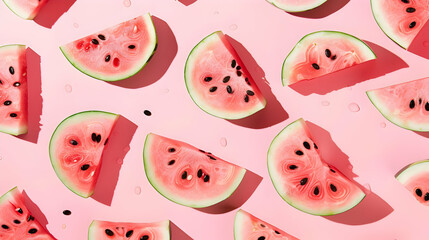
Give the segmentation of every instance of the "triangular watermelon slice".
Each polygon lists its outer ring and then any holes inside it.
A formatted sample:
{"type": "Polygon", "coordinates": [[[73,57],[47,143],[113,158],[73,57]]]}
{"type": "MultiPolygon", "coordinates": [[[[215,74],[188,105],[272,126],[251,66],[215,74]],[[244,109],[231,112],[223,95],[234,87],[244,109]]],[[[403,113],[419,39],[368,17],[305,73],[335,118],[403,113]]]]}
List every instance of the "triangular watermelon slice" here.
{"type": "Polygon", "coordinates": [[[34,19],[40,10],[49,0],[3,0],[7,7],[18,16],[24,19],[30,20],[34,19]]]}
{"type": "Polygon", "coordinates": [[[239,210],[236,214],[234,224],[234,240],[275,240],[277,239],[282,240],[297,240],[299,239],[258,218],[243,210],[239,210]]]}
{"type": "Polygon", "coordinates": [[[373,104],[385,118],[398,126],[409,130],[425,132],[429,131],[429,78],[425,78],[404,83],[394,85],[374,90],[367,91],[367,95],[373,104]]]}
{"type": "Polygon", "coordinates": [[[283,10],[287,12],[301,12],[313,9],[321,5],[327,1],[327,0],[276,0],[266,0],[266,1],[283,10]]]}
{"type": "Polygon", "coordinates": [[[170,221],[168,220],[152,223],[132,223],[116,222],[100,221],[94,220],[91,224],[89,228],[88,235],[88,240],[120,240],[124,239],[137,240],[170,240],[170,221]]]}
{"type": "Polygon", "coordinates": [[[416,162],[408,166],[397,174],[396,178],[402,185],[406,187],[406,189],[410,191],[417,200],[417,201],[426,206],[429,206],[429,185],[428,187],[429,179],[429,160],[424,160],[422,161],[416,162]]]}
{"type": "Polygon", "coordinates": [[[152,186],[162,195],[168,199],[179,204],[195,208],[202,208],[210,206],[220,202],[228,198],[237,188],[241,182],[245,174],[246,170],[238,166],[223,160],[206,151],[199,149],[186,143],[164,137],[151,133],[147,135],[144,148],[144,163],[146,175],[152,186]]]}
{"type": "Polygon", "coordinates": [[[87,111],[71,115],[60,123],[54,132],[51,138],[49,148],[50,157],[52,165],[59,179],[72,191],[78,195],[86,198],[92,195],[101,169],[103,151],[113,128],[119,116],[115,114],[101,111],[87,111]]]}
{"type": "Polygon", "coordinates": [[[268,153],[268,170],[272,181],[278,193],[287,203],[301,211],[315,215],[334,215],[349,210],[358,204],[365,196],[364,192],[354,183],[345,177],[340,171],[329,165],[322,159],[319,153],[318,147],[314,141],[306,124],[303,119],[298,119],[286,127],[275,137],[270,146],[268,153]]]}
{"type": "Polygon", "coordinates": [[[3,132],[14,135],[18,135],[27,133],[28,125],[28,112],[27,105],[28,107],[27,75],[26,46],[22,45],[8,45],[0,47],[0,90],[0,131],[3,132]]]}
{"type": "Polygon", "coordinates": [[[157,38],[155,29],[150,14],[146,14],[95,33],[82,38],[60,47],[64,55],[72,65],[82,72],[94,78],[106,81],[116,81],[131,77],[140,71],[150,59],[157,47],[157,38]]]}
{"type": "Polygon", "coordinates": [[[3,240],[56,240],[38,221],[31,213],[28,209],[26,205],[25,200],[20,191],[15,187],[5,194],[0,197],[0,239],[3,240]]]}

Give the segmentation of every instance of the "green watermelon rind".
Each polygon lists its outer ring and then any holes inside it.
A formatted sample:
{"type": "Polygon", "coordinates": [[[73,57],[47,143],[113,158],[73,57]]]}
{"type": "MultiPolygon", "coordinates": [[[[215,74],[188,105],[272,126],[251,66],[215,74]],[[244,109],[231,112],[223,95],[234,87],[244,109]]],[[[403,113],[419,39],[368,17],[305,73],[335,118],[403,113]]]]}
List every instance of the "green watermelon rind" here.
{"type": "Polygon", "coordinates": [[[146,18],[147,16],[149,17],[145,20],[149,20],[148,25],[152,26],[149,32],[151,37],[154,41],[152,43],[152,49],[149,54],[143,57],[141,61],[141,65],[137,67],[133,68],[133,70],[129,72],[114,78],[110,77],[109,75],[105,75],[97,73],[92,73],[84,67],[80,65],[78,61],[74,61],[71,55],[68,54],[64,48],[66,46],[61,46],[59,47],[61,51],[68,61],[77,69],[81,72],[93,78],[109,82],[113,82],[123,80],[131,77],[135,75],[141,71],[147,64],[155,53],[158,43],[156,31],[151,15],[148,12],[147,14],[140,16],[146,18]]]}
{"type": "Polygon", "coordinates": [[[241,225],[241,220],[243,213],[243,209],[242,211],[241,209],[236,212],[234,220],[234,240],[237,240],[244,239],[238,235],[238,232],[240,232],[242,224],[241,225]]]}
{"type": "Polygon", "coordinates": [[[147,178],[149,182],[156,191],[167,199],[175,203],[185,206],[195,208],[202,208],[209,207],[213,205],[221,202],[229,198],[235,191],[241,183],[247,170],[241,167],[241,173],[237,177],[234,182],[234,183],[226,193],[213,200],[204,202],[199,201],[195,201],[195,203],[187,203],[183,201],[174,198],[170,196],[164,191],[162,189],[163,187],[156,182],[155,177],[152,173],[153,172],[152,168],[149,164],[150,154],[150,138],[152,135],[152,133],[148,133],[146,137],[143,152],[143,160],[145,172],[147,178]]]}
{"type": "Polygon", "coordinates": [[[57,162],[55,157],[55,149],[54,142],[56,142],[58,134],[62,129],[63,127],[67,127],[67,123],[70,121],[78,122],[80,119],[84,119],[88,116],[97,115],[103,115],[110,118],[118,118],[120,115],[103,111],[93,110],[85,111],[73,114],[61,121],[61,123],[57,126],[52,135],[49,144],[49,153],[51,164],[57,176],[64,185],[70,190],[74,193],[84,198],[90,197],[94,193],[90,193],[89,195],[79,191],[79,190],[73,188],[65,176],[62,175],[60,170],[61,168],[57,166],[57,162]],[[74,119],[78,117],[79,119],[74,119]]]}
{"type": "Polygon", "coordinates": [[[0,197],[0,205],[1,205],[6,201],[8,200],[8,196],[10,195],[15,196],[19,191],[16,185],[15,187],[10,190],[4,194],[0,197]]]}
{"type": "Polygon", "coordinates": [[[320,34],[324,33],[329,34],[338,35],[342,37],[347,38],[350,40],[354,40],[357,43],[361,44],[361,49],[365,49],[368,56],[368,60],[365,61],[367,61],[372,60],[377,58],[377,57],[373,51],[365,42],[358,38],[350,34],[338,31],[326,30],[321,30],[323,31],[318,31],[307,34],[299,40],[292,50],[289,53],[285,59],[282,66],[282,71],[281,75],[282,81],[283,86],[289,85],[289,83],[286,72],[290,70],[285,68],[288,62],[288,58],[292,56],[292,54],[295,54],[295,51],[300,44],[302,42],[307,39],[307,38],[315,35],[316,34],[320,34]]]}
{"type": "Polygon", "coordinates": [[[427,173],[428,171],[429,173],[429,160],[421,160],[423,161],[418,161],[407,166],[397,173],[395,177],[401,184],[405,184],[407,181],[409,179],[416,176],[417,174],[421,174],[423,172],[427,173]]]}
{"type": "MultiPolygon", "coordinates": [[[[98,240],[95,232],[97,227],[98,222],[101,222],[97,220],[93,220],[90,225],[88,229],[88,240],[98,240]]],[[[171,239],[171,229],[170,227],[171,223],[169,220],[165,220],[157,223],[165,223],[166,230],[164,228],[166,236],[167,234],[167,239],[171,239]]],[[[164,240],[163,238],[162,240],[164,240]]]]}
{"type": "Polygon", "coordinates": [[[326,2],[328,0],[322,0],[313,4],[308,4],[308,6],[302,7],[292,7],[282,6],[279,4],[275,4],[276,0],[265,0],[269,3],[278,8],[291,13],[303,12],[314,9],[320,6],[326,2]]]}
{"type": "Polygon", "coordinates": [[[30,15],[27,17],[28,16],[24,13],[21,13],[17,7],[13,7],[13,1],[7,0],[3,0],[3,1],[8,8],[16,15],[23,19],[28,20],[33,20],[36,16],[37,14],[30,15]]]}
{"type": "Polygon", "coordinates": [[[345,212],[351,209],[357,205],[364,199],[366,195],[362,190],[361,193],[361,197],[357,197],[355,201],[350,204],[349,206],[345,207],[342,209],[323,212],[317,213],[309,211],[306,210],[301,208],[291,201],[285,196],[282,195],[280,189],[276,186],[276,182],[277,182],[272,173],[272,169],[275,167],[270,167],[270,159],[272,159],[270,156],[271,151],[273,151],[273,145],[277,142],[276,140],[281,138],[281,136],[285,134],[287,128],[288,129],[288,130],[292,128],[288,128],[289,127],[300,121],[305,121],[301,118],[297,120],[296,120],[288,125],[280,131],[272,141],[269,148],[267,155],[267,166],[271,181],[272,181],[274,187],[283,200],[285,201],[291,206],[301,211],[312,215],[319,216],[328,216],[335,215],[340,213],[345,212]]]}

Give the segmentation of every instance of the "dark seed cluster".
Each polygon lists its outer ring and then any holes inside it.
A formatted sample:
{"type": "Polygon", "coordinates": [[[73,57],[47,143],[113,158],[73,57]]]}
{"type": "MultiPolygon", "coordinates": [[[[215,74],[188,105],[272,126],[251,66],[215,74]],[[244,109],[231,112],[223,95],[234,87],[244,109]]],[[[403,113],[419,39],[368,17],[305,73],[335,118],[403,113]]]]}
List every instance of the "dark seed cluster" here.
{"type": "Polygon", "coordinates": [[[92,141],[95,142],[100,143],[101,141],[101,136],[100,134],[92,133],[91,138],[92,141]]]}
{"type": "MultiPolygon", "coordinates": [[[[421,189],[419,188],[418,187],[415,191],[415,192],[418,197],[422,197],[423,195],[423,193],[421,189]]],[[[429,201],[429,192],[426,192],[423,198],[425,202],[429,201]]]]}
{"type": "MultiPolygon", "coordinates": [[[[412,13],[416,12],[416,9],[412,7],[408,7],[407,9],[406,7],[406,12],[408,13],[412,13]]],[[[409,28],[411,29],[415,27],[417,23],[414,21],[413,21],[409,24],[409,28]]],[[[408,4],[411,2],[408,0],[401,0],[403,3],[408,4]]]]}
{"type": "MultiPolygon", "coordinates": [[[[412,109],[414,109],[416,106],[417,105],[415,100],[413,99],[412,99],[409,104],[409,108],[412,109]]],[[[426,102],[424,105],[425,110],[428,111],[429,111],[429,102],[426,102]]],[[[420,106],[423,102],[421,98],[420,99],[419,97],[418,103],[420,106]]]]}

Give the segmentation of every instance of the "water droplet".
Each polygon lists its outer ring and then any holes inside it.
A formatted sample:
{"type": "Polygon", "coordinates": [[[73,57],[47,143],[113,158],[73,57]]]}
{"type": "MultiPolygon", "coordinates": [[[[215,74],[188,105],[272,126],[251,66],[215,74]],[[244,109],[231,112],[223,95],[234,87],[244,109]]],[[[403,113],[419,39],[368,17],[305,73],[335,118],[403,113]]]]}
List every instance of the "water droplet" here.
{"type": "Polygon", "coordinates": [[[0,156],[0,160],[2,160],[2,156],[0,156]]]}
{"type": "Polygon", "coordinates": [[[425,47],[429,47],[429,41],[424,41],[423,44],[425,47]]]}
{"type": "Polygon", "coordinates": [[[73,23],[73,27],[75,28],[79,28],[79,24],[77,23],[73,23]]]}
{"type": "Polygon", "coordinates": [[[364,186],[364,190],[365,194],[367,194],[371,193],[371,187],[369,183],[367,183],[362,186],[364,186]]]}
{"type": "Polygon", "coordinates": [[[123,159],[122,158],[118,158],[117,160],[117,164],[122,165],[123,163],[123,159]]]}
{"type": "Polygon", "coordinates": [[[229,29],[234,31],[238,29],[238,26],[235,24],[231,24],[229,27],[229,29]]]}
{"type": "Polygon", "coordinates": [[[165,94],[168,93],[169,93],[169,89],[167,88],[163,88],[162,90],[161,88],[161,93],[165,94]]]}
{"type": "Polygon", "coordinates": [[[72,91],[72,86],[70,84],[66,84],[64,88],[67,93],[71,93],[72,91]]]}
{"type": "Polygon", "coordinates": [[[66,229],[67,225],[66,227],[66,224],[62,224],[62,229],[66,229]]]}
{"type": "Polygon", "coordinates": [[[330,104],[330,102],[325,100],[321,102],[321,105],[324,106],[329,106],[330,104]]]}
{"type": "Polygon", "coordinates": [[[220,144],[222,147],[226,147],[227,145],[227,139],[224,137],[223,136],[220,140],[220,144]]]}
{"type": "Polygon", "coordinates": [[[192,175],[188,175],[187,178],[188,181],[192,179],[192,175]]]}
{"type": "Polygon", "coordinates": [[[123,5],[126,7],[130,7],[131,5],[131,1],[129,0],[123,0],[123,5]]]}
{"type": "Polygon", "coordinates": [[[350,163],[350,165],[348,165],[348,169],[353,169],[353,167],[350,163]]]}
{"type": "Polygon", "coordinates": [[[387,127],[386,126],[386,123],[382,122],[381,124],[380,122],[380,127],[383,128],[387,127]]]}
{"type": "Polygon", "coordinates": [[[219,11],[214,11],[214,15],[219,15],[219,11]]]}
{"type": "Polygon", "coordinates": [[[360,110],[360,108],[358,104],[354,103],[350,103],[348,106],[349,110],[352,112],[359,112],[360,110]]]}
{"type": "Polygon", "coordinates": [[[136,186],[134,190],[134,191],[136,195],[140,195],[141,193],[141,187],[137,186],[136,186]]]}

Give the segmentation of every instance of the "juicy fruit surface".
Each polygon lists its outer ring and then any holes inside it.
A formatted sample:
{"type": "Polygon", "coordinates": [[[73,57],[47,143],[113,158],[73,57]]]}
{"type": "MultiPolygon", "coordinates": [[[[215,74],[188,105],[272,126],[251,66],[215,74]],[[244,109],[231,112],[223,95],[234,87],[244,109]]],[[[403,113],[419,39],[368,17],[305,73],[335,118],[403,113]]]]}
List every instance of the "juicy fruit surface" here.
{"type": "Polygon", "coordinates": [[[355,184],[348,179],[339,171],[332,166],[328,165],[321,157],[317,146],[312,139],[313,139],[303,119],[299,119],[289,125],[279,133],[272,143],[268,152],[268,168],[271,179],[277,191],[284,200],[294,207],[305,212],[316,215],[331,215],[340,213],[350,209],[359,203],[365,196],[362,190],[355,184]]]}
{"type": "Polygon", "coordinates": [[[124,223],[116,222],[98,221],[94,220],[89,227],[88,240],[120,240],[124,239],[131,240],[140,240],[144,239],[149,240],[170,240],[170,223],[168,220],[160,222],[152,223],[124,223]]]}
{"type": "Polygon", "coordinates": [[[230,119],[237,119],[246,117],[264,108],[266,104],[266,101],[250,74],[226,37],[222,32],[215,32],[204,39],[193,49],[188,58],[185,69],[185,80],[188,91],[194,102],[203,110],[210,114],[221,118],[230,119]]]}
{"type": "Polygon", "coordinates": [[[28,97],[27,88],[27,74],[26,51],[26,46],[22,45],[8,45],[0,47],[0,117],[0,131],[14,135],[18,135],[27,133],[28,112],[27,105],[28,107],[27,95],[28,97]]]}
{"type": "Polygon", "coordinates": [[[245,169],[225,161],[208,152],[196,148],[186,143],[156,135],[151,133],[147,135],[144,150],[144,161],[146,176],[154,188],[166,198],[181,205],[197,208],[207,207],[222,201],[229,197],[236,189],[243,178],[246,171],[245,169]]]}
{"type": "Polygon", "coordinates": [[[139,72],[145,65],[155,51],[157,42],[155,29],[150,14],[146,14],[90,35],[60,47],[63,53],[70,62],[78,69],[89,76],[106,81],[115,81],[127,78],[139,72]]]}
{"type": "Polygon", "coordinates": [[[278,239],[285,240],[299,240],[291,235],[258,218],[243,210],[239,210],[236,214],[234,224],[234,240],[256,240],[260,239],[269,240],[274,240],[278,239]]]}
{"type": "Polygon", "coordinates": [[[402,47],[406,49],[409,47],[413,40],[423,27],[429,18],[429,5],[427,0],[413,0],[409,1],[395,0],[371,0],[371,4],[374,17],[380,27],[386,35],[402,47]]]}
{"type": "Polygon", "coordinates": [[[393,123],[403,128],[415,131],[429,131],[429,78],[425,78],[404,83],[394,85],[366,92],[371,101],[384,117],[393,123]]]}
{"type": "Polygon", "coordinates": [[[24,198],[19,190],[15,187],[0,198],[0,239],[5,240],[49,240],[56,240],[31,214],[31,213],[26,207],[24,198]]]}
{"type": "Polygon", "coordinates": [[[288,12],[301,12],[313,9],[321,5],[327,1],[328,0],[267,0],[267,1],[275,6],[288,12]]]}
{"type": "Polygon", "coordinates": [[[330,31],[321,31],[308,34],[300,40],[286,58],[283,64],[282,75],[283,85],[289,85],[304,80],[312,79],[321,76],[347,68],[376,58],[371,49],[362,41],[346,33],[330,31]]]}
{"type": "Polygon", "coordinates": [[[97,181],[101,166],[102,155],[109,136],[113,127],[117,121],[118,115],[110,113],[98,111],[89,111],[75,114],[67,118],[60,123],[51,138],[49,151],[52,165],[57,175],[64,184],[73,192],[83,197],[88,197],[92,195],[97,181]]]}
{"type": "Polygon", "coordinates": [[[21,18],[30,20],[36,17],[41,8],[45,5],[48,0],[3,0],[4,2],[8,7],[8,8],[21,18]]]}
{"type": "Polygon", "coordinates": [[[424,205],[429,206],[429,160],[424,161],[416,162],[405,169],[396,176],[397,180],[409,190],[413,195],[420,203],[424,205]]]}

